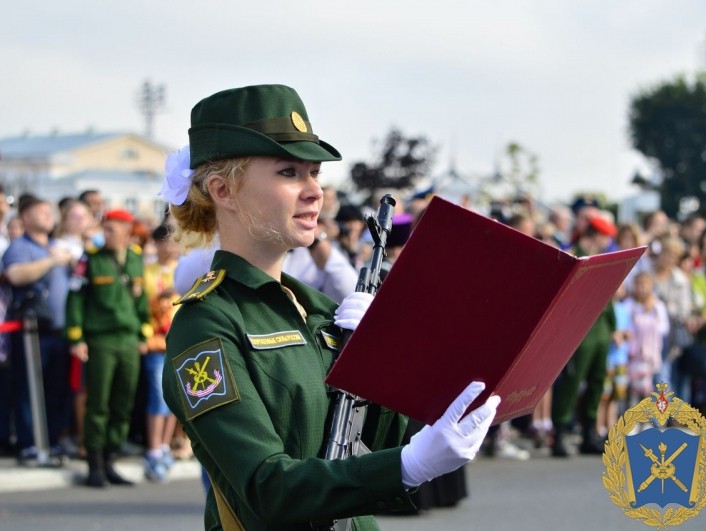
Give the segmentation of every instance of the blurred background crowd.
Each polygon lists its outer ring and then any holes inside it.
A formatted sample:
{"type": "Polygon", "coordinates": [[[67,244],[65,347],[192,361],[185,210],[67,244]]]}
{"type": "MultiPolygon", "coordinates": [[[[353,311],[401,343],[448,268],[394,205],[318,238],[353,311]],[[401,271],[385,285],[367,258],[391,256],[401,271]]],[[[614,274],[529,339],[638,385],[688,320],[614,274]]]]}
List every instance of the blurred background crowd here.
{"type": "MultiPolygon", "coordinates": [[[[697,211],[677,221],[661,210],[644,212],[639,221],[622,223],[597,198],[581,194],[570,204],[542,205],[527,194],[494,199],[480,212],[546,244],[581,257],[639,246],[648,248],[550,390],[531,415],[502,425],[492,431],[485,444],[485,455],[498,458],[529,459],[535,449],[544,449],[557,457],[569,457],[575,453],[600,454],[607,430],[626,409],[653,391],[655,382],[666,381],[679,397],[706,412],[706,218],[697,211]]],[[[71,356],[66,331],[66,301],[82,257],[96,252],[106,244],[105,221],[116,202],[97,188],[52,202],[25,192],[15,199],[0,192],[0,249],[3,267],[1,309],[6,324],[22,313],[17,301],[26,301],[28,291],[47,297],[50,315],[39,332],[51,455],[85,458],[82,436],[88,381],[80,359],[71,356]],[[29,242],[45,250],[36,255],[17,253],[29,242]],[[17,263],[27,266],[19,275],[17,263]]],[[[120,397],[129,405],[131,418],[129,439],[121,451],[143,456],[147,479],[165,482],[174,459],[191,459],[190,445],[172,416],[160,404],[158,375],[176,298],[187,291],[198,277],[208,272],[213,249],[197,249],[184,256],[170,238],[171,223],[163,204],[160,217],[134,215],[120,208],[128,223],[132,248],[139,252],[144,264],[144,288],[149,300],[150,323],[154,332],[140,356],[141,370],[137,393],[120,397]]],[[[367,263],[373,246],[364,218],[374,212],[375,197],[362,205],[349,193],[326,186],[316,241],[312,247],[291,252],[285,259],[285,270],[339,301],[355,289],[359,269],[367,263]]],[[[0,335],[0,452],[30,466],[38,455],[32,433],[24,352],[19,332],[0,335]]],[[[389,272],[436,191],[432,188],[403,196],[392,190],[398,200],[384,268],[389,272]]],[[[463,477],[450,475],[419,490],[417,503],[422,509],[437,505],[453,505],[467,494],[463,477]]],[[[411,422],[408,436],[422,427],[411,422]]]]}

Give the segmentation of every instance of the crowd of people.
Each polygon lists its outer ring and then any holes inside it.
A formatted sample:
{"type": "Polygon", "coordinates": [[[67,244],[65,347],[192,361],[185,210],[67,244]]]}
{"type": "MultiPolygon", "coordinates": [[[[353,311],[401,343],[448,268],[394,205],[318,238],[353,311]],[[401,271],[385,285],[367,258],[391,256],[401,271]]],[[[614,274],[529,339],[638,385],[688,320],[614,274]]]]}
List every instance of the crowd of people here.
{"type": "MultiPolygon", "coordinates": [[[[146,478],[165,482],[175,458],[191,458],[190,443],[162,395],[162,376],[169,329],[177,308],[173,303],[191,291],[197,278],[210,272],[212,258],[222,243],[217,239],[184,255],[172,238],[174,224],[167,209],[163,220],[142,220],[124,209],[108,209],[100,191],[90,190],[53,204],[31,194],[21,195],[12,207],[0,190],[0,252],[2,256],[1,310],[5,323],[31,316],[37,319],[50,455],[85,458],[89,465],[88,485],[129,484],[113,467],[116,457],[130,442],[143,450],[146,478]]],[[[667,382],[680,398],[703,410],[706,405],[706,218],[696,214],[677,222],[659,211],[646,214],[640,223],[617,224],[612,215],[591,198],[583,197],[570,206],[558,205],[542,211],[528,198],[494,208],[487,214],[533,238],[576,255],[585,256],[645,245],[647,250],[531,416],[494,428],[485,443],[486,455],[526,459],[530,454],[510,441],[509,432],[518,431],[539,447],[548,447],[555,457],[602,453],[607,430],[626,409],[649,395],[657,381],[667,382]],[[580,434],[577,451],[571,446],[580,434]]],[[[325,186],[313,244],[287,252],[282,271],[340,303],[355,290],[358,274],[373,249],[364,218],[368,208],[353,204],[345,194],[325,186]]],[[[30,465],[38,456],[33,433],[24,343],[21,330],[0,335],[0,451],[30,465]]],[[[430,199],[430,192],[398,199],[383,276],[395,262],[430,199]]],[[[442,476],[417,493],[417,506],[453,505],[466,494],[464,481],[457,476],[442,476]]],[[[407,441],[423,427],[411,423],[405,436],[407,441]]]]}
{"type": "Polygon", "coordinates": [[[74,197],[67,197],[55,204],[31,194],[22,194],[14,203],[9,221],[10,206],[4,193],[0,193],[0,227],[2,259],[2,315],[4,324],[20,324],[21,330],[2,334],[0,357],[0,452],[15,456],[22,465],[33,465],[43,458],[45,463],[60,463],[65,456],[87,459],[92,470],[88,485],[129,484],[112,466],[128,440],[145,448],[145,474],[150,480],[165,481],[175,456],[191,457],[190,447],[162,398],[161,375],[165,349],[165,338],[173,314],[174,274],[179,253],[171,238],[168,224],[138,220],[124,209],[108,209],[101,191],[89,190],[74,197]],[[48,441],[48,457],[40,455],[41,442],[35,441],[27,363],[25,330],[31,319],[36,319],[48,441]]]}

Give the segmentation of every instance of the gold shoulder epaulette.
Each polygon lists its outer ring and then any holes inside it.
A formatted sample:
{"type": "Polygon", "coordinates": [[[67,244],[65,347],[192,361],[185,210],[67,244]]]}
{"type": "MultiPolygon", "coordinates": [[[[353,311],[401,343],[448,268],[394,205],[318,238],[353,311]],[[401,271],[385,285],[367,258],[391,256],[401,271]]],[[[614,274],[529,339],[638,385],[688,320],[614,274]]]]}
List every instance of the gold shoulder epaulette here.
{"type": "Polygon", "coordinates": [[[134,253],[138,255],[142,255],[143,252],[142,247],[137,244],[133,244],[132,246],[131,244],[131,249],[134,253]]]}
{"type": "Polygon", "coordinates": [[[221,269],[212,271],[198,278],[190,290],[185,294],[173,303],[173,305],[178,305],[183,303],[196,301],[204,298],[218,286],[222,282],[226,274],[226,269],[221,269]]]}
{"type": "Polygon", "coordinates": [[[98,252],[100,249],[101,248],[97,246],[92,243],[86,246],[86,252],[91,255],[98,253],[98,252]]]}

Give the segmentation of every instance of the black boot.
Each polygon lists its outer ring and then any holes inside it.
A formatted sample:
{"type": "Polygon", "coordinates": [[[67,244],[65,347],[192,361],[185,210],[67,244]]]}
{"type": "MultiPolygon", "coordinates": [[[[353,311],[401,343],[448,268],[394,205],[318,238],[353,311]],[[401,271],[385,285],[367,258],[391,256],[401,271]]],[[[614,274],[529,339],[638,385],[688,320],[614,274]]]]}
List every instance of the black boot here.
{"type": "Polygon", "coordinates": [[[595,455],[603,455],[605,442],[602,437],[600,437],[595,426],[595,422],[591,422],[583,426],[582,435],[582,442],[579,448],[580,454],[595,455]]]}
{"type": "Polygon", "coordinates": [[[86,486],[99,488],[106,487],[108,484],[105,472],[103,456],[100,451],[90,450],[87,453],[87,460],[89,468],[88,477],[86,481],[86,486]]]}
{"type": "Polygon", "coordinates": [[[568,449],[566,439],[567,429],[564,427],[559,425],[555,425],[554,430],[554,438],[551,446],[551,450],[552,456],[565,458],[570,457],[570,453],[568,449]]]}
{"type": "Polygon", "coordinates": [[[116,452],[105,451],[104,456],[104,464],[105,476],[110,484],[116,485],[131,486],[135,483],[123,477],[115,470],[114,465],[116,457],[116,452]]]}

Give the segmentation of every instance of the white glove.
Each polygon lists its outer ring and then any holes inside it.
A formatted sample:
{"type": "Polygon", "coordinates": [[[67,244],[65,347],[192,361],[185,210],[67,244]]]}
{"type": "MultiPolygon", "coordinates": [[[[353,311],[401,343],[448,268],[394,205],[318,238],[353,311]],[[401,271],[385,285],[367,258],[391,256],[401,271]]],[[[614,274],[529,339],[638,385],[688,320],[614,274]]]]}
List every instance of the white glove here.
{"type": "Polygon", "coordinates": [[[485,388],[485,384],[481,382],[472,382],[452,403],[441,418],[432,425],[428,425],[412,437],[409,444],[404,447],[401,454],[402,470],[402,480],[405,488],[415,487],[438,476],[454,471],[473,459],[479,450],[482,442],[493,420],[500,401],[500,396],[491,396],[485,403],[470,413],[459,422],[464,412],[473,401],[485,388]]]}
{"type": "Polygon", "coordinates": [[[344,298],[341,304],[336,310],[334,314],[334,321],[336,325],[342,328],[354,331],[373,300],[373,295],[366,292],[354,292],[344,298]]]}

